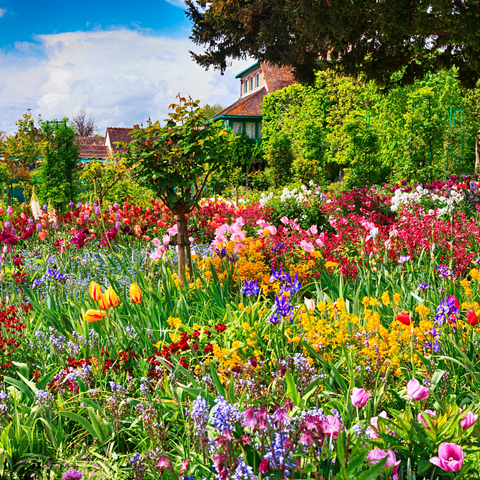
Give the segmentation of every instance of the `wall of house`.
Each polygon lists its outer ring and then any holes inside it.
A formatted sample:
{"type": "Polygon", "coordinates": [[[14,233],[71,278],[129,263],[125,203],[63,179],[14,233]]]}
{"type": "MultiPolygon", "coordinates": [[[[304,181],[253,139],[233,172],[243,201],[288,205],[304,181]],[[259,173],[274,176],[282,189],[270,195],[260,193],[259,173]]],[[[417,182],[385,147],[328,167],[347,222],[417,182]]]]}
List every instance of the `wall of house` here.
{"type": "Polygon", "coordinates": [[[256,91],[266,85],[264,73],[261,67],[258,68],[247,73],[241,77],[241,97],[248,95],[256,91]]]}

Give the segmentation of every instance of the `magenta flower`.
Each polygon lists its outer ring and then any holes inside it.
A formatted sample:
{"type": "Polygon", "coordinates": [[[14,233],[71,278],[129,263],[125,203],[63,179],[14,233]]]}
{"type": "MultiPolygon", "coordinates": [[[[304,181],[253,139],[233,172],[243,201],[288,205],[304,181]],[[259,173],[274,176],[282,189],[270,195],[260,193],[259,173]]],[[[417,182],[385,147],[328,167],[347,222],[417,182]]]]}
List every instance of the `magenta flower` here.
{"type": "Polygon", "coordinates": [[[335,440],[338,436],[338,433],[343,430],[343,425],[337,417],[333,415],[329,415],[322,420],[323,431],[325,435],[333,437],[335,440]]]}
{"type": "Polygon", "coordinates": [[[171,464],[167,457],[166,456],[162,456],[161,455],[160,460],[156,466],[162,470],[169,469],[171,468],[171,464]]]}
{"type": "Polygon", "coordinates": [[[270,467],[269,462],[268,460],[264,459],[262,459],[259,465],[259,473],[267,473],[270,467]]]}
{"type": "Polygon", "coordinates": [[[478,415],[474,415],[471,411],[467,413],[467,415],[460,421],[461,427],[465,430],[466,430],[472,426],[474,425],[478,418],[478,415]]]}
{"type": "Polygon", "coordinates": [[[392,471],[392,479],[398,479],[397,473],[401,462],[396,460],[395,453],[391,449],[384,451],[378,448],[376,448],[369,452],[366,458],[370,460],[369,465],[374,465],[378,463],[386,457],[388,457],[384,467],[394,467],[392,471]]]}
{"type": "Polygon", "coordinates": [[[372,394],[365,391],[365,389],[359,389],[355,387],[354,386],[351,396],[350,396],[353,407],[358,408],[363,408],[372,394]]]}
{"type": "MultiPolygon", "coordinates": [[[[422,413],[418,413],[417,418],[418,423],[422,424],[424,428],[429,428],[425,421],[423,416],[422,413]]],[[[433,417],[436,417],[436,411],[428,410],[428,409],[423,412],[433,417]]],[[[433,425],[436,422],[432,419],[430,419],[433,425]]]]}
{"type": "Polygon", "coordinates": [[[420,385],[417,379],[411,379],[407,385],[407,394],[410,400],[417,401],[425,399],[429,396],[430,392],[427,388],[420,385]]]}
{"type": "Polygon", "coordinates": [[[366,433],[368,434],[369,438],[380,438],[379,434],[377,433],[379,429],[378,424],[378,417],[381,417],[387,419],[387,413],[383,410],[379,415],[370,419],[370,424],[371,426],[366,429],[366,433]],[[374,426],[375,430],[371,427],[374,426]]]}
{"type": "Polygon", "coordinates": [[[438,453],[438,457],[432,457],[430,460],[431,463],[437,466],[443,470],[449,472],[453,472],[458,471],[462,468],[465,455],[462,448],[458,445],[453,443],[442,443],[439,447],[438,453]]]}

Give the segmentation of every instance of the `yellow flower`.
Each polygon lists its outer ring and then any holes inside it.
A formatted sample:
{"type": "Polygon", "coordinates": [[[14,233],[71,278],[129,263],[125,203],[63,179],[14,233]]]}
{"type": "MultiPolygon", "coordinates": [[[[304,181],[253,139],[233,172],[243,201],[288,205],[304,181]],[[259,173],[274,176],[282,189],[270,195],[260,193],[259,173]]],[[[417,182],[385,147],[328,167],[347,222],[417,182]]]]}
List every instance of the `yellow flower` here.
{"type": "Polygon", "coordinates": [[[105,312],[99,310],[95,310],[89,309],[85,314],[83,317],[83,320],[90,323],[95,322],[101,320],[105,317],[105,312]]]}
{"type": "Polygon", "coordinates": [[[89,292],[92,299],[97,302],[101,300],[103,295],[103,293],[99,284],[95,282],[92,281],[90,284],[89,292]]]}
{"type": "Polygon", "coordinates": [[[400,303],[401,295],[397,293],[396,293],[393,296],[393,298],[395,305],[398,305],[399,301],[400,303]]]}
{"type": "Polygon", "coordinates": [[[242,303],[244,302],[240,302],[238,305],[239,310],[244,310],[245,308],[244,304],[242,303]]]}
{"type": "Polygon", "coordinates": [[[265,334],[263,338],[266,340],[270,340],[268,339],[270,338],[268,334],[265,334]]]}
{"type": "Polygon", "coordinates": [[[325,268],[329,269],[330,268],[335,268],[339,265],[337,264],[339,263],[331,261],[327,261],[325,265],[325,268]]]}
{"type": "Polygon", "coordinates": [[[250,325],[246,322],[244,322],[243,321],[242,326],[246,331],[250,331],[251,329],[250,325]]]}
{"type": "Polygon", "coordinates": [[[141,303],[142,299],[142,293],[140,288],[137,284],[133,283],[132,283],[130,287],[130,295],[132,302],[137,304],[141,303]]]}
{"type": "Polygon", "coordinates": [[[381,297],[382,303],[386,306],[388,306],[390,303],[390,297],[388,292],[384,292],[381,297]]]}
{"type": "Polygon", "coordinates": [[[201,330],[201,326],[199,324],[195,323],[193,325],[193,329],[198,331],[201,330]]]}
{"type": "Polygon", "coordinates": [[[473,280],[480,280],[480,271],[477,269],[475,268],[470,271],[470,276],[471,276],[473,280]]]}
{"type": "Polygon", "coordinates": [[[364,308],[367,308],[369,306],[370,302],[370,301],[369,297],[365,296],[364,298],[363,296],[362,303],[364,308]]]}
{"type": "Polygon", "coordinates": [[[112,307],[117,307],[119,304],[119,299],[116,293],[113,289],[112,287],[109,287],[106,292],[105,295],[107,296],[109,303],[112,307]]]}
{"type": "Polygon", "coordinates": [[[109,300],[106,294],[103,294],[101,299],[98,302],[99,308],[104,311],[108,310],[109,309],[111,305],[110,306],[109,300]]]}
{"type": "Polygon", "coordinates": [[[256,345],[255,344],[255,341],[252,341],[249,337],[246,341],[247,345],[252,346],[256,345]]]}
{"type": "Polygon", "coordinates": [[[169,317],[167,320],[167,322],[172,329],[178,329],[181,325],[182,323],[180,319],[175,317],[169,317]]]}
{"type": "Polygon", "coordinates": [[[236,350],[241,346],[241,342],[239,341],[234,341],[232,344],[232,349],[236,350]]]}

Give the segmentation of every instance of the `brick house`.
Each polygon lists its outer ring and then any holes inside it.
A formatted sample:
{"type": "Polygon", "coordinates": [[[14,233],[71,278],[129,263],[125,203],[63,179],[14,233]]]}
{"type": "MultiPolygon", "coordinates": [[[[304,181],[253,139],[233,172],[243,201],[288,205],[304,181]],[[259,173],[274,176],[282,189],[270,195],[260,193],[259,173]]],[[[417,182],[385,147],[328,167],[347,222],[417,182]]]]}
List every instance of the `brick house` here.
{"type": "Polygon", "coordinates": [[[296,83],[292,70],[288,68],[282,68],[273,66],[263,62],[257,62],[240,73],[235,77],[240,79],[240,98],[235,102],[217,114],[214,118],[218,120],[223,120],[225,125],[230,128],[236,133],[246,133],[250,138],[258,140],[262,137],[262,104],[264,96],[268,94],[282,89],[292,84],[296,83]]]}
{"type": "Polygon", "coordinates": [[[104,160],[118,152],[122,152],[126,149],[116,147],[116,142],[127,142],[131,141],[129,133],[133,128],[107,127],[105,137],[76,137],[80,144],[80,159],[83,161],[94,158],[104,160]]]}

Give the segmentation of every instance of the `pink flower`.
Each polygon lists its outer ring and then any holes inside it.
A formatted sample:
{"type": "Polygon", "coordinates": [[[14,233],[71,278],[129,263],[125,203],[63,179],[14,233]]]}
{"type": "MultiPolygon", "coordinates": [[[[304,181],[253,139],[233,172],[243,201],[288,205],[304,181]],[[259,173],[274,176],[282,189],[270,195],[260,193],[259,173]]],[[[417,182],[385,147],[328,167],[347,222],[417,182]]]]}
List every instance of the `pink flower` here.
{"type": "MultiPolygon", "coordinates": [[[[312,235],[316,235],[318,232],[318,230],[317,225],[312,225],[309,229],[309,230],[312,235]]],[[[307,231],[308,233],[308,230],[307,231]]]]}
{"type": "Polygon", "coordinates": [[[290,423],[290,418],[288,414],[284,408],[278,408],[275,413],[276,421],[279,423],[290,423]]]}
{"type": "Polygon", "coordinates": [[[315,302],[314,300],[305,298],[304,302],[308,312],[311,313],[315,310],[315,302]]]}
{"type": "Polygon", "coordinates": [[[232,241],[237,242],[243,242],[245,239],[245,233],[244,231],[240,231],[235,233],[234,233],[231,238],[232,241]]]}
{"type": "Polygon", "coordinates": [[[338,436],[338,432],[343,431],[343,425],[337,417],[332,415],[329,415],[322,420],[323,431],[325,435],[333,437],[335,440],[338,436]]]}
{"type": "Polygon", "coordinates": [[[453,443],[442,443],[439,447],[438,453],[438,457],[431,457],[430,462],[445,471],[450,472],[458,471],[462,468],[465,455],[462,448],[458,445],[453,443]]]}
{"type": "Polygon", "coordinates": [[[10,205],[7,209],[7,213],[10,217],[13,213],[13,209],[10,205]]]}
{"type": "Polygon", "coordinates": [[[170,240],[170,235],[163,235],[162,239],[162,243],[165,245],[169,244],[170,240]]]}
{"type": "Polygon", "coordinates": [[[366,458],[370,460],[369,465],[374,465],[378,463],[386,457],[388,457],[384,467],[394,467],[392,471],[392,475],[391,479],[394,480],[398,479],[397,473],[399,468],[398,466],[401,462],[396,460],[395,453],[391,449],[384,451],[378,448],[376,448],[369,452],[366,458]]]}
{"type": "Polygon", "coordinates": [[[280,219],[280,220],[283,224],[287,225],[289,222],[289,220],[287,216],[285,216],[280,219]]]}
{"type": "Polygon", "coordinates": [[[245,250],[245,245],[241,243],[237,243],[234,247],[234,252],[236,253],[240,253],[244,248],[245,250]]]}
{"type": "Polygon", "coordinates": [[[166,456],[161,456],[160,459],[159,463],[156,466],[162,470],[169,469],[171,468],[171,464],[166,456]]]}
{"type": "Polygon", "coordinates": [[[275,226],[271,225],[266,228],[266,230],[268,230],[272,236],[276,234],[277,232],[277,228],[275,226]]]}
{"type": "Polygon", "coordinates": [[[302,240],[300,243],[300,247],[306,251],[308,253],[310,253],[314,251],[315,249],[312,243],[302,240]]]}
{"type": "Polygon", "coordinates": [[[269,462],[268,460],[264,459],[262,459],[259,465],[259,473],[267,473],[270,467],[269,462]]]}
{"type": "Polygon", "coordinates": [[[178,228],[177,225],[174,225],[174,226],[168,229],[167,230],[167,231],[170,237],[171,236],[176,235],[178,230],[176,229],[178,228]]]}
{"type": "Polygon", "coordinates": [[[379,430],[378,425],[378,418],[381,417],[387,419],[387,413],[383,410],[379,415],[370,419],[370,425],[374,427],[376,429],[375,430],[369,426],[366,430],[367,435],[368,433],[369,438],[380,438],[379,434],[376,432],[379,430]]]}
{"type": "MultiPolygon", "coordinates": [[[[422,413],[418,413],[417,418],[418,423],[421,423],[425,428],[429,428],[424,419],[422,415],[422,413]]],[[[436,417],[436,411],[428,410],[428,409],[423,412],[433,417],[436,417]]],[[[432,424],[434,424],[435,423],[433,419],[430,419],[432,424]]]]}
{"type": "Polygon", "coordinates": [[[474,415],[471,411],[467,413],[467,415],[460,421],[461,427],[465,430],[466,430],[472,426],[474,425],[478,418],[478,415],[474,415]]]}
{"type": "Polygon", "coordinates": [[[158,247],[159,246],[163,243],[157,238],[154,238],[152,241],[153,244],[158,247]]]}
{"type": "Polygon", "coordinates": [[[361,389],[354,387],[352,391],[352,393],[350,397],[353,407],[358,408],[363,408],[366,404],[371,395],[371,393],[367,393],[363,388],[361,389]]]}
{"type": "Polygon", "coordinates": [[[422,400],[428,397],[430,393],[428,389],[424,387],[419,384],[418,380],[412,378],[407,385],[407,394],[410,400],[417,401],[422,400]]]}
{"type": "Polygon", "coordinates": [[[189,465],[190,459],[186,459],[188,460],[183,460],[182,463],[180,470],[180,475],[181,475],[187,471],[189,465]]]}

